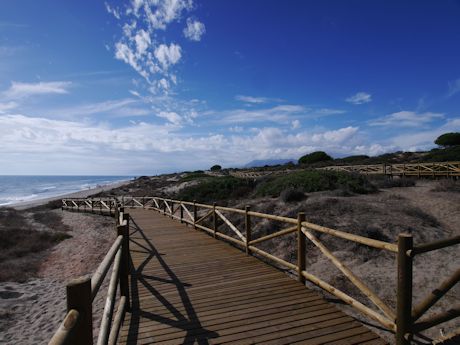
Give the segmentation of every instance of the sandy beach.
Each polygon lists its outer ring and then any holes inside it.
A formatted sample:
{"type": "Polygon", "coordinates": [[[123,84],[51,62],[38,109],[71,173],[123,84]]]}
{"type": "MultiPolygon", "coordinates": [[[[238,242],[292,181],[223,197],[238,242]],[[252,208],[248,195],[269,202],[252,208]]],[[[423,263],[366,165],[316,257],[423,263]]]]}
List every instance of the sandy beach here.
{"type": "MultiPolygon", "coordinates": [[[[81,276],[90,275],[94,272],[103,259],[116,237],[114,219],[107,217],[83,213],[65,212],[58,209],[47,212],[56,214],[69,231],[65,233],[71,237],[59,243],[50,249],[37,254],[40,263],[38,271],[35,277],[25,282],[0,282],[0,344],[47,344],[62,321],[66,310],[66,284],[73,279],[81,276]]],[[[50,198],[36,200],[12,205],[13,209],[20,210],[28,215],[28,208],[44,205],[48,202],[68,197],[86,197],[124,185],[131,181],[124,181],[116,183],[50,198]]],[[[105,302],[110,272],[104,282],[93,304],[93,312],[94,334],[97,335],[105,302]]],[[[37,223],[32,223],[35,228],[43,230],[43,226],[37,223]]],[[[33,212],[29,216],[33,220],[33,212]]]]}
{"type": "Polygon", "coordinates": [[[128,184],[132,181],[128,180],[122,181],[93,188],[56,196],[48,198],[39,199],[17,203],[10,206],[18,210],[23,210],[34,207],[38,206],[43,205],[49,202],[65,198],[83,198],[88,197],[92,195],[128,184]]]}

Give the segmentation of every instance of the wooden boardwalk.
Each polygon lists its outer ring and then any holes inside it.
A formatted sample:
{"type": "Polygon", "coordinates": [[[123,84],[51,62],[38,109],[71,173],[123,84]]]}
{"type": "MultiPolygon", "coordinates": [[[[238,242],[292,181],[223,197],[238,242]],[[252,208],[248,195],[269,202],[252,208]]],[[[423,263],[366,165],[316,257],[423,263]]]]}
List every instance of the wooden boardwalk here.
{"type": "Polygon", "coordinates": [[[239,250],[202,232],[193,229],[151,210],[130,209],[131,220],[130,225],[131,238],[130,247],[132,266],[130,290],[132,296],[131,311],[126,313],[120,336],[120,344],[222,344],[226,343],[249,344],[386,344],[378,336],[322,298],[319,294],[306,288],[282,272],[239,250]]]}

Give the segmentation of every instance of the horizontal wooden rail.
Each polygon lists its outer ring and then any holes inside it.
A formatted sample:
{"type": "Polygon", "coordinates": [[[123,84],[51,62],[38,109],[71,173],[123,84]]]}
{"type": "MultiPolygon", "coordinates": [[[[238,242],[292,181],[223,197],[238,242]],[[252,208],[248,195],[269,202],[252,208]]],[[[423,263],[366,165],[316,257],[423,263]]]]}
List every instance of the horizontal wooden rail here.
{"type": "Polygon", "coordinates": [[[436,250],[455,245],[460,244],[460,235],[454,237],[433,242],[420,245],[415,247],[407,254],[413,256],[431,251],[436,250]]]}
{"type": "Polygon", "coordinates": [[[346,232],[336,230],[314,224],[307,222],[302,222],[302,226],[312,230],[328,234],[337,237],[361,244],[378,249],[386,250],[397,253],[398,252],[398,248],[396,244],[394,244],[377,240],[364,237],[346,232]]]}

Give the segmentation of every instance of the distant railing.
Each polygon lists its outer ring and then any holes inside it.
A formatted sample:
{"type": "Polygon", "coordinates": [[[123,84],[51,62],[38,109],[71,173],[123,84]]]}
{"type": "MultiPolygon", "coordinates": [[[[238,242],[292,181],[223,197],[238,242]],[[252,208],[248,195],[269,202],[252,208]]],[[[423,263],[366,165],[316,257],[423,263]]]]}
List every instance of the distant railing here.
{"type": "Polygon", "coordinates": [[[418,255],[460,243],[460,236],[416,246],[414,246],[412,235],[401,233],[396,244],[373,239],[313,224],[306,221],[304,213],[299,213],[297,219],[251,211],[249,205],[244,209],[239,209],[157,197],[120,197],[115,201],[111,199],[63,199],[63,208],[82,209],[94,212],[101,211],[101,205],[110,212],[110,204],[118,202],[124,207],[152,209],[179,221],[191,225],[196,229],[201,229],[213,236],[230,242],[245,250],[248,255],[256,254],[296,273],[298,280],[304,284],[307,280],[333,295],[380,324],[386,329],[394,333],[397,345],[409,345],[414,334],[425,330],[460,316],[460,306],[455,306],[447,311],[418,321],[426,312],[460,280],[460,268],[456,271],[437,288],[430,293],[416,306],[412,307],[413,258],[418,255]],[[389,306],[322,243],[315,234],[317,232],[393,253],[397,256],[397,293],[395,310],[389,306]],[[376,308],[371,308],[306,270],[306,239],[310,240],[368,299],[376,308]],[[289,234],[297,234],[297,264],[290,263],[255,246],[260,243],[289,234]],[[287,227],[274,233],[253,239],[253,221],[262,219],[284,223],[287,227]],[[239,229],[228,218],[227,213],[237,214],[244,217],[244,229],[239,229]],[[230,236],[219,231],[218,224],[219,219],[236,237],[230,236]],[[207,226],[205,220],[212,220],[207,226]]]}
{"type": "MultiPolygon", "coordinates": [[[[338,165],[315,168],[319,170],[339,171],[369,175],[380,175],[410,177],[435,177],[439,176],[450,177],[460,177],[460,162],[435,162],[433,163],[419,163],[397,164],[386,164],[360,165],[338,165]]],[[[241,178],[259,178],[267,176],[274,176],[291,172],[296,170],[286,170],[260,171],[245,170],[241,171],[231,171],[230,175],[241,178]]]]}
{"type": "Polygon", "coordinates": [[[395,176],[428,177],[444,176],[449,177],[456,177],[460,176],[460,162],[435,162],[431,163],[420,163],[398,164],[386,164],[364,165],[334,166],[330,166],[318,169],[324,170],[352,172],[363,174],[377,174],[395,176]]]}
{"type": "Polygon", "coordinates": [[[67,285],[67,313],[62,323],[50,341],[48,345],[75,344],[93,344],[93,321],[92,304],[112,264],[112,270],[104,309],[97,341],[97,345],[108,344],[113,345],[117,343],[119,331],[124,317],[125,311],[129,309],[129,286],[128,282],[129,266],[129,215],[117,204],[115,199],[64,199],[62,208],[68,210],[89,211],[114,216],[118,236],[97,269],[91,277],[86,276],[75,279],[67,285]],[[114,319],[113,316],[115,303],[117,296],[117,284],[120,288],[120,294],[114,319]],[[83,203],[85,208],[79,207],[83,203]]]}

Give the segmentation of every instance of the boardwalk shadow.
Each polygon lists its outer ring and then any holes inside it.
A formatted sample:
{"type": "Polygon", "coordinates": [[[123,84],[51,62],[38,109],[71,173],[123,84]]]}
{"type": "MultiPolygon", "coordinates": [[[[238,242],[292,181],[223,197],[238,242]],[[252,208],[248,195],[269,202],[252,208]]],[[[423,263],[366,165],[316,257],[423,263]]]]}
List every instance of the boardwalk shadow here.
{"type": "MultiPolygon", "coordinates": [[[[131,311],[131,317],[127,342],[130,344],[137,343],[140,329],[139,329],[141,318],[153,320],[159,325],[163,324],[185,332],[183,339],[175,339],[178,343],[187,344],[208,344],[209,339],[218,337],[217,333],[203,328],[186,290],[191,285],[181,281],[169,266],[146,235],[141,227],[131,217],[130,222],[130,228],[131,234],[135,234],[137,238],[130,238],[131,242],[137,244],[145,254],[145,258],[141,264],[136,268],[131,261],[131,296],[132,300],[131,311]],[[153,300],[157,300],[160,306],[164,306],[172,317],[166,316],[164,312],[160,314],[148,310],[144,310],[140,304],[139,287],[141,283],[149,292],[153,300]],[[153,285],[154,282],[158,282],[170,284],[174,287],[178,294],[180,301],[171,302],[160,293],[153,285]],[[152,260],[157,260],[163,270],[167,275],[167,279],[145,274],[144,270],[152,260]]],[[[155,331],[152,331],[153,337],[155,343],[155,331]]]]}

